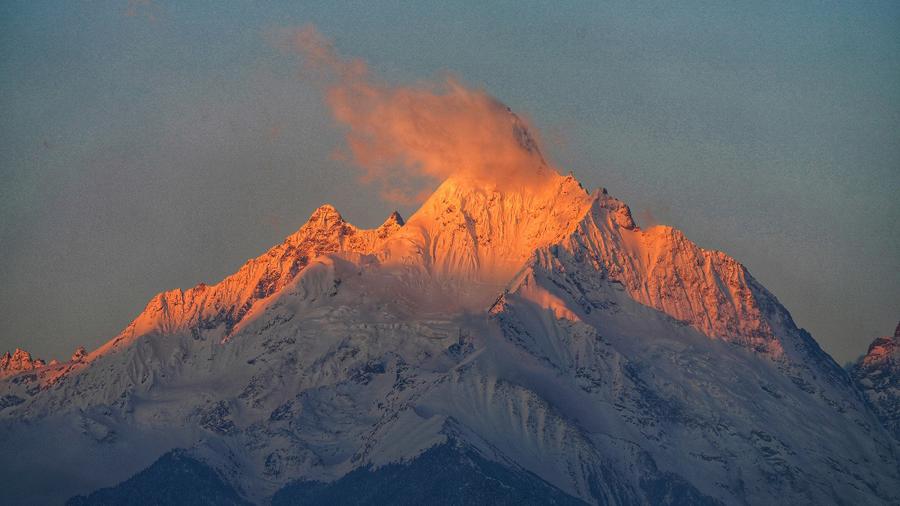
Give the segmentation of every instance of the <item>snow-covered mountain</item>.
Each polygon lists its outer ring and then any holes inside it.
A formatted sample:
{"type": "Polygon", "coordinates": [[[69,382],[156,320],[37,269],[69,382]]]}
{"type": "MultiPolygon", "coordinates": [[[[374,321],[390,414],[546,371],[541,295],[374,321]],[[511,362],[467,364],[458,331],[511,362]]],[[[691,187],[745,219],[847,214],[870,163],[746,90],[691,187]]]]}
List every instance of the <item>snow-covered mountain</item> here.
{"type": "Polygon", "coordinates": [[[56,502],[121,482],[158,462],[207,466],[247,501],[284,503],[295,492],[312,501],[361,500],[339,494],[386,487],[386,480],[449,480],[434,469],[451,468],[468,490],[490,491],[489,481],[518,489],[534,483],[520,501],[602,504],[880,504],[900,502],[899,449],[845,373],[740,263],[721,252],[704,250],[671,227],[638,228],[627,206],[601,190],[588,193],[572,176],[547,175],[544,185],[502,189],[484,181],[454,177],[445,181],[406,223],[396,214],[375,230],[352,227],[332,206],[321,206],[297,232],[219,283],[158,294],[126,329],[100,348],[62,363],[19,370],[0,381],[0,444],[4,495],[15,502],[56,502]]]}
{"type": "Polygon", "coordinates": [[[900,442],[900,322],[892,335],[875,339],[870,345],[866,354],[859,359],[850,369],[851,376],[858,388],[862,392],[872,408],[883,423],[894,435],[900,442]]]}

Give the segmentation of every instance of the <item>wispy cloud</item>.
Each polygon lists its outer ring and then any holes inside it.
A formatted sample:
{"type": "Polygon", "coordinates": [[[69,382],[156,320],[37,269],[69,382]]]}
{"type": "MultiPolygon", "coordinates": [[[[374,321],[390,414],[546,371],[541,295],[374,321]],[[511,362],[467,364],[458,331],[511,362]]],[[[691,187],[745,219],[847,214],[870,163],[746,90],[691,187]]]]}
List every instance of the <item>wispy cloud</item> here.
{"type": "Polygon", "coordinates": [[[331,42],[311,24],[282,35],[281,42],[303,56],[305,66],[324,86],[326,99],[336,121],[346,129],[347,158],[364,171],[363,179],[380,184],[384,198],[394,201],[421,200],[423,187],[452,176],[478,179],[497,186],[529,186],[556,172],[544,160],[530,127],[501,102],[484,91],[468,87],[453,77],[407,85],[389,85],[374,77],[363,60],[341,56],[331,42]]]}

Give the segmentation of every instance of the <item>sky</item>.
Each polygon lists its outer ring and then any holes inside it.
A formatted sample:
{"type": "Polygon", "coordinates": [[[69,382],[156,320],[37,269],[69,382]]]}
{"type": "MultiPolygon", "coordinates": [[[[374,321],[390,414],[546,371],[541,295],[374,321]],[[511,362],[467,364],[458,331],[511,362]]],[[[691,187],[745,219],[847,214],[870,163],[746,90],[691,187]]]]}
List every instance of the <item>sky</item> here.
{"type": "Polygon", "coordinates": [[[308,70],[278,42],[281,33],[312,24],[344,54],[362,57],[380,78],[395,84],[444,79],[447,75],[498,98],[540,130],[545,155],[590,188],[601,186],[630,205],[640,225],[673,224],[703,247],[722,250],[742,261],[839,363],[857,358],[874,337],[891,334],[900,316],[900,8],[898,1],[685,2],[447,2],[338,2],[7,0],[0,6],[0,350],[22,347],[43,358],[67,358],[78,345],[94,348],[119,333],[158,291],[216,282],[297,229],[315,208],[328,201],[358,226],[376,226],[396,207],[407,217],[416,205],[391,201],[340,155],[342,136],[308,70]]]}

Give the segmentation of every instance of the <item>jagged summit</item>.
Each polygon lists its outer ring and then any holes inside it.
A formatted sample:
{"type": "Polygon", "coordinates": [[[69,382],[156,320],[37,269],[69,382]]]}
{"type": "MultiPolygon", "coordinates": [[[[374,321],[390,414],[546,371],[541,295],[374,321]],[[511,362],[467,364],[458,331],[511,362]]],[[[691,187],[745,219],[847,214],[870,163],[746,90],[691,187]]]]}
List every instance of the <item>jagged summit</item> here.
{"type": "Polygon", "coordinates": [[[305,224],[287,238],[286,242],[298,243],[314,235],[318,236],[324,240],[340,240],[341,237],[355,234],[357,230],[354,226],[347,222],[332,204],[324,204],[314,210],[305,224]]]}
{"type": "Polygon", "coordinates": [[[896,367],[900,373],[900,323],[895,330],[893,336],[886,336],[877,338],[872,341],[867,349],[867,353],[860,358],[858,362],[859,367],[875,368],[882,367],[896,367]]]}
{"type": "Polygon", "coordinates": [[[867,353],[858,360],[850,369],[851,376],[858,388],[888,429],[892,431],[896,438],[900,441],[900,322],[893,335],[877,338],[868,347],[867,353]]]}
{"type": "Polygon", "coordinates": [[[80,346],[74,352],[70,359],[71,362],[81,362],[87,356],[87,352],[84,346],[80,346]]]}
{"type": "Polygon", "coordinates": [[[288,237],[285,242],[295,246],[302,243],[308,243],[312,240],[318,241],[322,246],[321,250],[338,250],[346,248],[357,252],[367,252],[376,246],[377,239],[383,239],[397,229],[403,226],[404,220],[397,211],[392,212],[379,228],[368,230],[359,228],[346,221],[337,209],[330,204],[324,204],[315,210],[305,224],[296,232],[288,237]]]}
{"type": "Polygon", "coordinates": [[[378,240],[382,240],[395,233],[399,229],[405,225],[405,221],[396,209],[388,217],[375,231],[375,235],[378,240]]]}
{"type": "Polygon", "coordinates": [[[862,356],[862,362],[871,364],[886,361],[896,361],[900,366],[900,327],[895,331],[893,336],[887,336],[878,338],[873,341],[868,348],[866,355],[862,356]]]}
{"type": "Polygon", "coordinates": [[[343,221],[343,218],[335,207],[331,204],[325,203],[320,206],[314,211],[310,217],[309,221],[317,221],[321,218],[328,217],[334,217],[339,220],[343,221]]]}
{"type": "Polygon", "coordinates": [[[323,204],[312,213],[307,221],[306,225],[312,227],[328,228],[333,225],[346,223],[343,217],[335,207],[330,204],[323,204]]]}
{"type": "Polygon", "coordinates": [[[0,356],[0,377],[22,373],[39,369],[45,366],[46,362],[41,359],[36,359],[27,351],[17,347],[11,355],[8,351],[0,356]]]}
{"type": "Polygon", "coordinates": [[[395,210],[389,216],[386,220],[379,228],[388,227],[398,226],[402,226],[405,224],[405,220],[402,217],[399,212],[395,210]]]}
{"type": "Polygon", "coordinates": [[[138,317],[116,338],[104,347],[104,350],[147,333],[160,332],[167,333],[193,328],[197,334],[206,334],[217,339],[227,339],[244,318],[253,312],[254,306],[280,291],[292,282],[298,274],[317,258],[328,254],[341,252],[363,254],[369,254],[402,226],[402,219],[395,211],[379,228],[368,230],[358,228],[346,221],[334,206],[326,204],[316,209],[305,224],[279,244],[257,258],[248,260],[239,271],[215,285],[202,284],[184,291],[178,289],[158,294],[138,317]]]}

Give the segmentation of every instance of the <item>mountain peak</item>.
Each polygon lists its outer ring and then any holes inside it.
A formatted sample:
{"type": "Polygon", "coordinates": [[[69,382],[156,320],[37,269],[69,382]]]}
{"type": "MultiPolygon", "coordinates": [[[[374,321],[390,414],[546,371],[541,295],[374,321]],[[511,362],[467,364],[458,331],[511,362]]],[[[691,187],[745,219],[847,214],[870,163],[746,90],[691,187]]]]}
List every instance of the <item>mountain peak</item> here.
{"type": "Polygon", "coordinates": [[[399,212],[395,210],[389,216],[383,224],[379,228],[396,225],[398,226],[402,226],[406,223],[399,212]]]}
{"type": "Polygon", "coordinates": [[[898,362],[898,367],[900,367],[900,329],[897,329],[893,336],[886,336],[874,339],[869,346],[866,355],[862,358],[861,362],[868,365],[885,362],[893,359],[898,362]]]}
{"type": "Polygon", "coordinates": [[[399,212],[395,210],[389,216],[378,228],[374,230],[375,240],[384,240],[406,224],[399,212]]]}
{"type": "Polygon", "coordinates": [[[886,336],[875,339],[870,345],[866,354],[859,359],[850,369],[850,374],[856,385],[887,428],[900,438],[900,323],[892,336],[886,336]]]}
{"type": "Polygon", "coordinates": [[[87,355],[87,352],[84,346],[79,346],[75,351],[72,356],[70,360],[72,362],[82,362],[87,355]]]}
{"type": "Polygon", "coordinates": [[[591,197],[574,178],[567,178],[554,173],[536,185],[503,185],[470,177],[457,176],[446,179],[411,217],[403,228],[404,244],[414,245],[410,255],[427,254],[423,260],[434,275],[443,278],[477,281],[487,290],[484,295],[492,300],[497,296],[493,291],[501,288],[537,248],[561,239],[574,228],[590,207],[591,197]]]}
{"type": "Polygon", "coordinates": [[[45,361],[40,359],[34,359],[28,351],[18,348],[17,347],[11,355],[8,351],[0,357],[0,376],[10,375],[42,368],[46,365],[45,361]]]}
{"type": "MultiPolygon", "coordinates": [[[[287,238],[285,242],[290,245],[296,246],[310,241],[321,244],[323,249],[327,249],[326,243],[341,242],[344,237],[353,235],[359,232],[357,228],[345,220],[338,210],[330,204],[323,204],[315,210],[301,228],[287,238]]],[[[269,251],[270,255],[279,246],[277,246],[269,251]]]]}
{"type": "Polygon", "coordinates": [[[327,222],[332,221],[340,223],[344,223],[345,221],[343,217],[337,209],[332,205],[327,203],[318,207],[311,215],[308,221],[312,223],[321,222],[327,222]]]}
{"type": "Polygon", "coordinates": [[[395,210],[378,229],[360,229],[345,220],[335,207],[325,203],[312,213],[306,223],[282,242],[256,258],[249,259],[238,271],[214,285],[199,284],[187,290],[178,289],[160,293],[149,302],[142,313],[118,336],[98,350],[102,355],[107,350],[140,336],[155,333],[171,333],[193,328],[198,335],[208,333],[226,341],[239,328],[245,318],[253,314],[256,307],[263,307],[266,299],[278,293],[287,286],[316,258],[333,253],[370,253],[403,226],[403,219],[395,210]]]}

